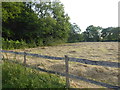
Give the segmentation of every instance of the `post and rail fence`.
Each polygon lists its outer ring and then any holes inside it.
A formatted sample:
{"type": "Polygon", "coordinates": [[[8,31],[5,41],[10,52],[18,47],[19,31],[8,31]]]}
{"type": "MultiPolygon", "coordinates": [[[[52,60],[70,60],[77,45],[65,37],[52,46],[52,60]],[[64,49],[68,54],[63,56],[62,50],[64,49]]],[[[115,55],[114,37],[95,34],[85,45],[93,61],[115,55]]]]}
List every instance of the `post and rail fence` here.
{"type": "Polygon", "coordinates": [[[46,70],[41,68],[37,68],[37,71],[38,70],[49,73],[56,74],[63,76],[67,77],[66,78],[66,88],[69,88],[70,87],[70,83],[69,78],[72,78],[77,79],[91,83],[105,87],[110,88],[116,89],[116,90],[120,89],[120,86],[116,86],[101,82],[97,81],[96,81],[89,79],[79,76],[69,74],[69,61],[72,62],[77,62],[85,64],[94,65],[102,66],[111,67],[120,68],[120,63],[118,62],[119,63],[115,62],[101,61],[94,61],[85,59],[73,58],[69,58],[66,54],[65,57],[56,57],[44,55],[36,54],[29,53],[23,52],[18,52],[3,50],[1,50],[1,52],[6,53],[11,53],[15,54],[24,55],[24,59],[23,64],[27,67],[31,67],[31,68],[36,69],[35,67],[32,67],[28,65],[27,64],[26,60],[26,56],[33,56],[41,58],[56,60],[65,60],[66,73],[63,73],[54,71],[46,70]]]}

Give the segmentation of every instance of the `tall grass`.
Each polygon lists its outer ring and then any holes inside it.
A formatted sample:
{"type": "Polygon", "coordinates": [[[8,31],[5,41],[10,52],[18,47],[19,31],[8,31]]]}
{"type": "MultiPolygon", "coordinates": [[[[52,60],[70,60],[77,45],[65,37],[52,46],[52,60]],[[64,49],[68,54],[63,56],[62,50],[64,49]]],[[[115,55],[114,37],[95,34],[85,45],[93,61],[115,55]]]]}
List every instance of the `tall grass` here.
{"type": "Polygon", "coordinates": [[[32,70],[34,69],[27,68],[21,65],[10,62],[7,62],[5,61],[2,68],[2,83],[3,88],[65,88],[65,83],[62,79],[61,80],[59,76],[53,75],[51,74],[38,72],[37,70],[32,70]]]}

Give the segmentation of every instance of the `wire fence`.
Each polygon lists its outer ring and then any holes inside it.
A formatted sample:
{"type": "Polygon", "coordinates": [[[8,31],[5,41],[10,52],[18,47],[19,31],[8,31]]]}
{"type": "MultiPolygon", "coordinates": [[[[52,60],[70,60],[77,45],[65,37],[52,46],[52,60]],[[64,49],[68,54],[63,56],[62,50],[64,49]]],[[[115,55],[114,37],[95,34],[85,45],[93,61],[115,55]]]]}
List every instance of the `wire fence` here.
{"type": "Polygon", "coordinates": [[[72,62],[77,62],[85,64],[94,65],[102,66],[111,67],[119,68],[120,67],[120,63],[118,62],[119,63],[115,62],[100,61],[94,61],[85,59],[73,58],[69,58],[66,54],[65,57],[56,57],[44,55],[36,54],[29,53],[23,52],[17,52],[11,51],[1,50],[1,52],[6,53],[11,53],[17,55],[15,54],[22,55],[23,55],[23,63],[26,67],[30,67],[34,69],[36,69],[36,67],[32,67],[29,65],[27,65],[26,56],[33,56],[35,57],[48,59],[55,60],[65,60],[65,65],[66,73],[63,73],[55,71],[48,70],[40,68],[37,68],[37,70],[41,70],[40,71],[49,73],[56,74],[63,76],[67,77],[66,78],[66,87],[68,88],[70,87],[70,83],[69,78],[72,78],[84,81],[98,85],[109,88],[120,89],[120,86],[116,86],[101,82],[97,81],[96,81],[89,79],[79,76],[69,74],[69,61],[72,62]]]}

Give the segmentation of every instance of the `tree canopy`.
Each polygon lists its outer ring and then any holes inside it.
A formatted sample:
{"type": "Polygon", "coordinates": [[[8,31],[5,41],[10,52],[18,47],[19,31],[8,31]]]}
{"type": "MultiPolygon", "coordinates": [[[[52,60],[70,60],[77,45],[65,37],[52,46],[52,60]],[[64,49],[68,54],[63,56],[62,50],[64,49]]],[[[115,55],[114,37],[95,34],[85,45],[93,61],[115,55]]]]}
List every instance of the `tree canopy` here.
{"type": "Polygon", "coordinates": [[[3,38],[7,39],[18,40],[24,40],[28,43],[34,42],[37,45],[39,45],[39,43],[42,43],[46,45],[51,43],[54,42],[58,42],[58,41],[62,42],[66,42],[68,37],[68,33],[70,30],[69,16],[66,13],[65,15],[63,4],[59,2],[49,3],[36,3],[32,2],[28,3],[22,2],[4,2],[2,3],[3,19],[2,17],[3,21],[3,38]]]}

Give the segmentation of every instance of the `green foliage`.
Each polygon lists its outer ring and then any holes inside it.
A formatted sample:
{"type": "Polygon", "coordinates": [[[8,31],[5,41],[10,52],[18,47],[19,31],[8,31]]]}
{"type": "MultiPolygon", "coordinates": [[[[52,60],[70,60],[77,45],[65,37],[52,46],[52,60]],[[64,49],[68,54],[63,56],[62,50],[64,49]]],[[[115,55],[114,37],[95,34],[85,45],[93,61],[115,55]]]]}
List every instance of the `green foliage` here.
{"type": "Polygon", "coordinates": [[[60,44],[64,42],[65,40],[60,39],[62,40],[55,38],[54,39],[51,37],[47,38],[44,40],[44,41],[43,45],[46,46],[51,46],[60,44]]]}
{"type": "Polygon", "coordinates": [[[16,49],[23,48],[27,46],[26,42],[22,40],[20,41],[16,40],[16,41],[6,39],[6,41],[3,37],[2,40],[2,49],[16,49]]]}
{"type": "Polygon", "coordinates": [[[39,38],[35,40],[36,42],[36,46],[43,46],[43,40],[40,38],[39,38]]]}
{"type": "Polygon", "coordinates": [[[92,25],[88,26],[90,27],[87,27],[86,31],[85,31],[81,34],[83,34],[84,41],[119,41],[120,34],[120,30],[119,27],[114,27],[102,28],[98,26],[99,27],[96,27],[92,25]]]}
{"type": "Polygon", "coordinates": [[[5,23],[6,21],[7,23],[8,19],[14,19],[14,18],[19,16],[17,15],[21,13],[21,7],[23,7],[23,5],[20,1],[19,3],[15,2],[8,3],[4,2],[2,2],[2,8],[3,6],[2,11],[2,15],[3,13],[2,18],[5,23]]]}
{"type": "Polygon", "coordinates": [[[84,33],[85,35],[84,34],[85,38],[85,41],[100,41],[100,32],[102,29],[102,28],[98,26],[96,27],[92,25],[90,25],[90,27],[89,25],[84,33]]]}
{"type": "Polygon", "coordinates": [[[112,27],[107,27],[109,28],[104,28],[101,33],[102,33],[101,36],[102,37],[102,41],[120,41],[119,36],[120,38],[120,31],[119,27],[114,27],[116,28],[112,27]]]}
{"type": "MultiPolygon", "coordinates": [[[[43,45],[43,40],[39,39],[36,40],[36,42],[33,40],[32,40],[27,43],[23,40],[18,41],[20,40],[13,41],[15,40],[10,40],[2,38],[2,49],[8,49],[6,50],[14,49],[27,48],[33,48],[41,45],[42,47],[43,45]]],[[[46,43],[46,45],[47,45],[47,44],[46,43]]]]}
{"type": "Polygon", "coordinates": [[[56,43],[66,42],[68,38],[68,34],[70,29],[69,23],[69,19],[68,15],[65,14],[63,4],[56,2],[58,3],[36,3],[32,2],[28,3],[24,2],[19,3],[19,2],[14,3],[8,2],[4,2],[2,6],[3,14],[2,12],[3,17],[2,28],[3,26],[3,31],[2,36],[3,38],[16,41],[17,40],[22,41],[20,40],[24,40],[27,43],[28,47],[34,47],[44,45],[50,45],[56,43]],[[35,9],[33,10],[32,8],[34,7],[35,9]],[[14,5],[14,7],[11,6],[14,5]],[[15,12],[15,13],[13,12],[14,10],[15,12]],[[61,42],[58,42],[59,41],[61,42]]]}
{"type": "Polygon", "coordinates": [[[78,42],[82,41],[82,37],[83,38],[81,33],[80,35],[81,30],[77,24],[73,23],[74,24],[71,24],[69,35],[68,42],[71,43],[78,42]]]}
{"type": "Polygon", "coordinates": [[[2,87],[5,88],[65,88],[65,82],[58,77],[60,76],[51,75],[53,74],[42,73],[35,70],[29,68],[25,68],[24,66],[17,64],[9,62],[4,62],[3,66],[2,67],[2,87]]]}
{"type": "Polygon", "coordinates": [[[36,3],[35,8],[38,13],[37,13],[40,18],[39,17],[40,32],[37,34],[39,34],[42,39],[43,37],[43,43],[46,44],[44,43],[48,44],[51,40],[51,42],[55,41],[56,38],[59,41],[63,40],[64,43],[66,41],[68,37],[68,33],[70,29],[69,22],[69,18],[64,12],[64,8],[62,4],[60,3],[39,3],[41,4],[37,4],[36,3]]]}
{"type": "Polygon", "coordinates": [[[76,32],[74,27],[71,28],[71,31],[69,35],[70,35],[68,39],[68,42],[73,42],[71,43],[76,42],[84,41],[91,42],[106,41],[120,41],[120,31],[119,27],[112,27],[104,28],[97,26],[98,27],[91,25],[87,27],[86,31],[85,31],[80,34],[79,34],[76,32]]]}

